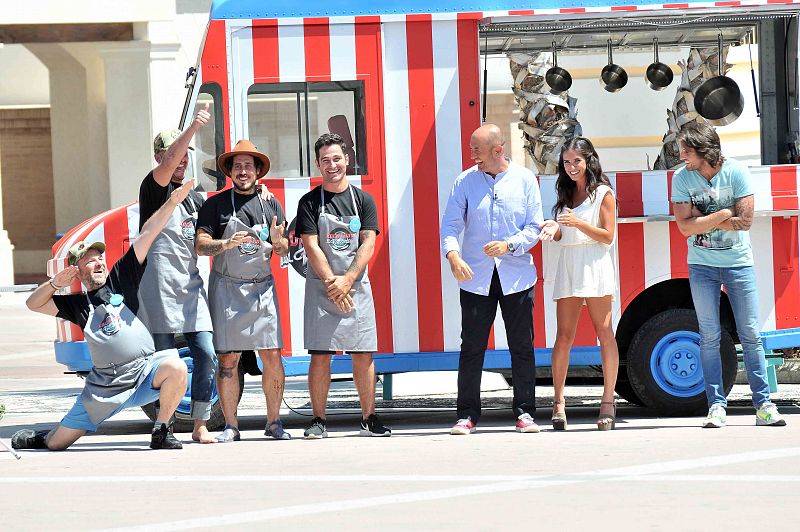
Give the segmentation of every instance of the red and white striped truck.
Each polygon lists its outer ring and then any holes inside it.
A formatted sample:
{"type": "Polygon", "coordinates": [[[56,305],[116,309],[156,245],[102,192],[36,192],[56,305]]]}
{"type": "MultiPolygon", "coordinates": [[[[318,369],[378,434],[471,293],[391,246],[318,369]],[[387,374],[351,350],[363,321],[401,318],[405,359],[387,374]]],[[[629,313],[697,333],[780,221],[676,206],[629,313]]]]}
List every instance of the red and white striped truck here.
{"type": "MultiPolygon", "coordinates": [[[[632,17],[695,17],[695,25],[720,26],[724,20],[744,17],[740,25],[757,24],[758,17],[797,10],[798,0],[754,0],[652,4],[634,1],[464,1],[328,2],[309,0],[302,3],[214,0],[197,65],[192,71],[181,127],[189,122],[197,105],[210,102],[214,124],[199,133],[192,162],[202,190],[211,193],[230,184],[216,170],[213,160],[241,138],[249,138],[272,158],[272,169],[265,181],[293,220],[300,197],[321,181],[313,164],[313,141],[326,130],[343,134],[353,144],[351,181],[375,197],[382,231],[370,269],[376,309],[379,352],[374,359],[380,374],[457,369],[460,342],[459,290],[439,249],[439,226],[446,199],[457,174],[472,165],[468,151],[469,134],[481,124],[483,38],[494,25],[511,23],[541,40],[540,25],[571,21],[584,28],[597,27],[597,39],[605,46],[606,25],[618,24],[632,17]]],[[[687,244],[673,220],[669,198],[672,171],[633,171],[608,174],[620,200],[617,249],[618,290],[612,313],[622,361],[617,392],[625,398],[668,414],[687,413],[705,409],[696,322],[687,277],[687,244]]],[[[800,327],[800,274],[798,270],[798,167],[793,165],[751,167],[757,213],[751,230],[759,289],[761,326],[770,347],[800,344],[795,327],[800,327]]],[[[283,332],[286,371],[290,376],[305,373],[309,358],[303,347],[303,252],[297,236],[290,232],[292,251],[288,259],[274,265],[283,332]]],[[[79,239],[105,241],[108,264],[118,260],[138,233],[138,205],[131,204],[97,215],[69,232],[54,245],[49,275],[64,267],[68,248],[79,239]]],[[[556,330],[555,305],[551,298],[557,244],[547,242],[532,249],[539,277],[535,290],[534,341],[537,365],[548,367],[556,330]]],[[[57,360],[79,373],[92,367],[79,327],[58,319],[57,360]]],[[[571,356],[572,367],[600,365],[598,342],[584,310],[571,356]]],[[[729,303],[722,293],[723,340],[721,345],[727,386],[732,386],[736,371],[736,334],[729,303]]],[[[510,361],[500,315],[496,317],[485,364],[486,370],[509,371],[510,361]]],[[[555,201],[554,176],[539,177],[546,216],[555,201]]],[[[349,373],[349,356],[334,357],[334,373],[349,373]]],[[[68,290],[81,291],[79,282],[68,290]]]]}

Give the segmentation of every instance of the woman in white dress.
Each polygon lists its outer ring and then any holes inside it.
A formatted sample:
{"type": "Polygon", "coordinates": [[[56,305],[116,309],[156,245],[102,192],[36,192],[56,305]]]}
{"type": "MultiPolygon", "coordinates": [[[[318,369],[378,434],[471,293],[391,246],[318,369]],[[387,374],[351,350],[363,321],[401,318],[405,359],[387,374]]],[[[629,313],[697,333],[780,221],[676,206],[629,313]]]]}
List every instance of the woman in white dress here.
{"type": "Polygon", "coordinates": [[[612,303],[616,289],[614,262],[611,255],[616,226],[616,200],[608,178],[603,174],[596,150],[588,139],[576,136],[564,145],[561,152],[556,183],[557,201],[553,209],[554,220],[547,220],[543,225],[542,239],[551,239],[560,242],[561,246],[553,293],[557,308],[557,335],[552,354],[552,369],[554,388],[554,400],[552,422],[555,430],[565,430],[567,425],[564,392],[570,352],[575,336],[582,305],[586,305],[600,344],[604,384],[597,426],[600,431],[614,429],[616,412],[614,393],[619,363],[618,349],[612,326],[612,303]]]}

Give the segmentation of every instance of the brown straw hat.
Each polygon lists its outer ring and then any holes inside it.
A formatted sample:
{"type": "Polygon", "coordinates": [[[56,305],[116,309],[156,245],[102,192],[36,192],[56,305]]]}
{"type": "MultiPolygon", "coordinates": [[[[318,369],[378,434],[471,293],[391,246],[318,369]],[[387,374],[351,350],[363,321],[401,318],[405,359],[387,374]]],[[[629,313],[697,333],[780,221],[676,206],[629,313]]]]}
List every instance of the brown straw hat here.
{"type": "Polygon", "coordinates": [[[229,176],[229,172],[226,170],[225,166],[228,161],[237,155],[250,155],[261,161],[262,165],[261,171],[257,172],[256,178],[260,178],[268,173],[270,166],[270,161],[267,155],[261,153],[253,143],[247,139],[242,139],[237,142],[235,146],[231,151],[224,153],[219,156],[217,161],[218,167],[224,174],[229,176]]]}

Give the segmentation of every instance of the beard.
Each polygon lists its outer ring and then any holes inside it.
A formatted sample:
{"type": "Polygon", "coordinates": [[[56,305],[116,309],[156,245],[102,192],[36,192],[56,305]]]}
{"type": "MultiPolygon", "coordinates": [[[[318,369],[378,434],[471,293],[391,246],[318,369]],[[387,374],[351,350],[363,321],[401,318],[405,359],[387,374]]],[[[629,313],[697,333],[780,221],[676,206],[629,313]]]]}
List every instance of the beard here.
{"type": "Polygon", "coordinates": [[[82,277],[81,280],[84,285],[87,289],[89,291],[97,290],[106,284],[107,276],[108,275],[107,271],[96,273],[90,273],[82,277]]]}
{"type": "Polygon", "coordinates": [[[233,187],[238,191],[242,193],[249,193],[253,192],[255,188],[256,182],[254,181],[248,184],[241,184],[237,181],[233,179],[233,187]]]}

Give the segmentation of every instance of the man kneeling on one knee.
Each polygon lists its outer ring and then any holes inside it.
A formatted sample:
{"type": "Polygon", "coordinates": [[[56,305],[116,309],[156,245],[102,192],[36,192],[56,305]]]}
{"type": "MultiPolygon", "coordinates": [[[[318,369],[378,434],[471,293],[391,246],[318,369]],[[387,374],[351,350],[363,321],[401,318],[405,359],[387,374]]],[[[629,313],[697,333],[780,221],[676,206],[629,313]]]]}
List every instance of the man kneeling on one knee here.
{"type": "Polygon", "coordinates": [[[187,368],[175,349],[156,352],[150,332],[137,316],[139,310],[138,289],[145,269],[148,250],[171,216],[174,209],[186,198],[195,182],[191,180],[171,193],[170,198],[147,222],[130,248],[109,271],[105,259],[105,245],[101,242],[79,242],[70,249],[68,255],[69,266],[36,289],[27,301],[28,309],[67,320],[82,326],[94,367],[87,377],[83,391],[57,428],[49,431],[20,430],[12,436],[12,447],[19,449],[38,449],[65,450],[88,431],[94,431],[99,424],[125,408],[145,405],[159,400],[160,410],[151,434],[150,447],[154,449],[181,449],[182,445],[169,430],[170,421],[187,388],[187,368]],[[85,285],[86,293],[67,295],[54,295],[57,290],[70,286],[76,277],[85,285]]]}

